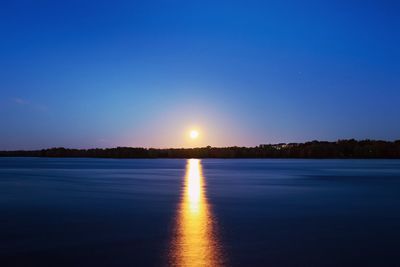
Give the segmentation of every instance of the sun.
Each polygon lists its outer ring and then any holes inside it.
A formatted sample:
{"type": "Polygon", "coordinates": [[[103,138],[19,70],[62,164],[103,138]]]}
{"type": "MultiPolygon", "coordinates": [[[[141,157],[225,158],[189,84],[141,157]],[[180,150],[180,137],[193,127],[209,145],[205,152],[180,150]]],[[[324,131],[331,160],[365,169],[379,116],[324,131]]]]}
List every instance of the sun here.
{"type": "Polygon", "coordinates": [[[190,133],[190,138],[193,139],[197,139],[199,135],[199,132],[196,130],[191,130],[190,133]]]}

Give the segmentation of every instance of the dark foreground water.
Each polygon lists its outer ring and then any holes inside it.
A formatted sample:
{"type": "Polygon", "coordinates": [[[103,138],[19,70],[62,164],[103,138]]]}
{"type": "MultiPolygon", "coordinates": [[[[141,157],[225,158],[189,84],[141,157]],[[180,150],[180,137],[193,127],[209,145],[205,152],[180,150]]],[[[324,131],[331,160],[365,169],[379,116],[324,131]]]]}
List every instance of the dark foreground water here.
{"type": "Polygon", "coordinates": [[[203,160],[135,160],[87,159],[0,158],[0,266],[230,266],[400,266],[400,161],[390,160],[203,160]]]}

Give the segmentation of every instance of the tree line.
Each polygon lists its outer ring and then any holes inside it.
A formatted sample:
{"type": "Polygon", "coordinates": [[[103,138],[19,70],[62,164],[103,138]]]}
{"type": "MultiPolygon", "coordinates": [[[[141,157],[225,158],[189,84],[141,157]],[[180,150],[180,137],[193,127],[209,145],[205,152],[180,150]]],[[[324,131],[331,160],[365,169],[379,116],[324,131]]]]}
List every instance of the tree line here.
{"type": "Polygon", "coordinates": [[[328,158],[387,158],[389,159],[400,158],[400,140],[394,141],[360,140],[349,139],[351,140],[339,140],[335,142],[319,141],[314,141],[302,143],[291,143],[269,144],[261,145],[254,147],[211,147],[211,146],[196,148],[177,148],[163,149],[132,147],[126,147],[85,149],[53,148],[37,150],[0,151],[0,157],[78,157],[101,158],[317,158],[321,159],[328,158]]]}

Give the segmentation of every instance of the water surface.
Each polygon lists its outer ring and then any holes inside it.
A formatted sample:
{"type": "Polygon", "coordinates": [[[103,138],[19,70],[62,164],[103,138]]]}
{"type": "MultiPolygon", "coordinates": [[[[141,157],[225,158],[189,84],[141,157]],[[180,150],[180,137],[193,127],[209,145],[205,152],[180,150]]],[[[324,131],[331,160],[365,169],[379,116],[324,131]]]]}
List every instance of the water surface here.
{"type": "Polygon", "coordinates": [[[220,159],[182,160],[49,159],[41,158],[0,158],[0,261],[2,266],[202,266],[400,266],[398,255],[400,240],[400,160],[224,160],[220,159]]]}

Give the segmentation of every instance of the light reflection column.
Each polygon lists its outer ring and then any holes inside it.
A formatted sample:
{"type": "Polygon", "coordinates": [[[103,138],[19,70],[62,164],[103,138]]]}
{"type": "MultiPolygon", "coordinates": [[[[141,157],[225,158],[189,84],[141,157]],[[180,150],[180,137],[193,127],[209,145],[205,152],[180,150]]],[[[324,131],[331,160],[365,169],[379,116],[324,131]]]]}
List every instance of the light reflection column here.
{"type": "Polygon", "coordinates": [[[183,194],[180,203],[177,217],[175,233],[170,253],[172,266],[222,266],[222,261],[220,247],[216,232],[214,219],[207,200],[202,172],[201,160],[197,159],[189,159],[187,163],[183,194]]]}

